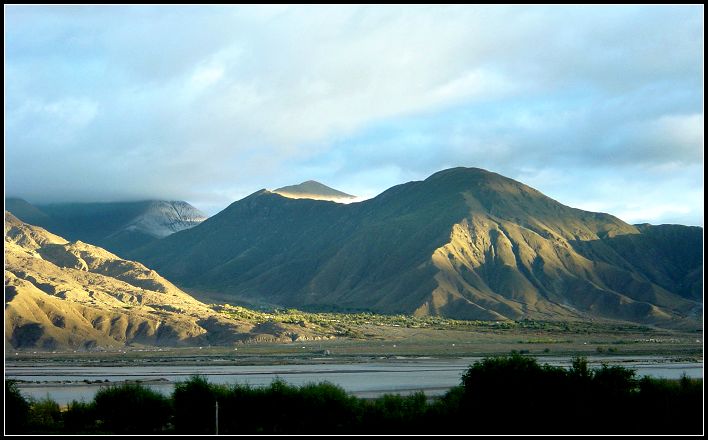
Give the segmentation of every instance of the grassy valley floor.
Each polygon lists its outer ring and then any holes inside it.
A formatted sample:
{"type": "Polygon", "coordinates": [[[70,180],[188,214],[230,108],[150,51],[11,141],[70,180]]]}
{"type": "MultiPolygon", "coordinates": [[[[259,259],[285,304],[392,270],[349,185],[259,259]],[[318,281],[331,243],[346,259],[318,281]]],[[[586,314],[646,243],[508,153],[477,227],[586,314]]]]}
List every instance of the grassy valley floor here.
{"type": "Polygon", "coordinates": [[[261,363],[354,362],[375,357],[420,356],[447,357],[488,356],[513,352],[541,356],[598,356],[658,356],[697,359],[703,359],[703,330],[686,331],[664,329],[625,323],[518,321],[499,322],[483,321],[461,321],[438,318],[416,318],[404,316],[361,314],[352,315],[325,313],[314,314],[290,310],[276,313],[255,312],[245,309],[228,306],[222,312],[234,315],[250,313],[249,319],[264,323],[295,323],[324,335],[318,340],[296,340],[286,343],[260,342],[240,343],[228,346],[178,347],[151,347],[135,345],[113,350],[97,348],[91,351],[71,350],[42,351],[37,349],[21,351],[10,348],[6,351],[6,362],[35,360],[120,362],[126,360],[132,362],[151,361],[183,363],[195,358],[228,358],[235,361],[261,363]]]}

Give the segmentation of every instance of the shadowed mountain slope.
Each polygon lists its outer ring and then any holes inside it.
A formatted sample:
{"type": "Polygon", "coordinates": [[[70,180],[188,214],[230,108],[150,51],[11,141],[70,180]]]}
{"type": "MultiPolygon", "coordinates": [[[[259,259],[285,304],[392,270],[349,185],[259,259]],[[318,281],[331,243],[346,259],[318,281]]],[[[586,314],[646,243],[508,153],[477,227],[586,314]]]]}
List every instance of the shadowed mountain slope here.
{"type": "Polygon", "coordinates": [[[123,255],[128,251],[144,245],[158,238],[162,238],[175,232],[193,227],[205,219],[205,215],[188,203],[179,201],[149,201],[98,203],[64,203],[33,206],[22,199],[8,198],[5,207],[19,219],[30,224],[46,228],[70,240],[79,240],[99,246],[118,254],[123,255]]]}
{"type": "Polygon", "coordinates": [[[23,199],[10,197],[5,199],[5,210],[11,212],[14,216],[23,221],[33,225],[45,225],[45,227],[51,225],[51,217],[37,207],[31,204],[23,199]]]}
{"type": "Polygon", "coordinates": [[[196,292],[218,292],[239,302],[275,304],[312,309],[361,310],[474,319],[613,319],[672,326],[697,326],[702,313],[702,229],[677,226],[632,226],[613,216],[570,208],[523,184],[494,173],[474,168],[455,168],[436,173],[425,180],[398,185],[369,200],[348,205],[312,200],[292,200],[264,190],[254,193],[190,230],[182,231],[137,250],[132,256],[154,267],[179,284],[196,292]]]}

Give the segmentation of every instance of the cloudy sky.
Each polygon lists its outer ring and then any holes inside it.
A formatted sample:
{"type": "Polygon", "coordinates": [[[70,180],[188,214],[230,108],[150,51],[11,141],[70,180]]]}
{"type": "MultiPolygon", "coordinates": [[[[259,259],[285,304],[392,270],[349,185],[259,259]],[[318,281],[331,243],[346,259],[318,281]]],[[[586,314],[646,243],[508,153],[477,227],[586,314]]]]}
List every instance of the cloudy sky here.
{"type": "Polygon", "coordinates": [[[521,181],[569,206],[614,214],[628,222],[703,224],[703,6],[557,7],[456,6],[300,6],[296,7],[162,6],[5,6],[5,193],[35,202],[130,200],[152,198],[185,200],[211,215],[260,188],[270,189],[314,179],[351,194],[369,198],[398,183],[423,179],[441,169],[457,166],[481,167],[521,181]]]}

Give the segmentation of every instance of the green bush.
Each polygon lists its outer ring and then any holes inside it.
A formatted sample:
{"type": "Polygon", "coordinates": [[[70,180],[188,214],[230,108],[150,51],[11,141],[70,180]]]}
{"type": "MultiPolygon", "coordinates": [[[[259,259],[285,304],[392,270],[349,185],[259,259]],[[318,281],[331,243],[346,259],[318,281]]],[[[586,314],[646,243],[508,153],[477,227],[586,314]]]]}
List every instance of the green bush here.
{"type": "Polygon", "coordinates": [[[95,414],[97,419],[99,429],[118,434],[148,434],[160,432],[166,428],[172,411],[170,400],[163,395],[139,384],[124,384],[100,389],[94,397],[95,414]]]}
{"type": "Polygon", "coordinates": [[[428,406],[426,400],[426,395],[422,392],[418,392],[408,396],[403,396],[390,394],[386,394],[379,398],[364,402],[363,424],[369,432],[386,434],[417,433],[424,427],[423,422],[427,415],[428,406]]]}
{"type": "MultiPolygon", "coordinates": [[[[175,429],[178,433],[191,434],[214,434],[216,429],[215,422],[215,406],[218,398],[223,403],[228,390],[224,387],[211,384],[202,376],[192,376],[186,381],[176,383],[172,396],[175,418],[174,423],[175,429]]],[[[221,408],[219,412],[223,414],[224,408],[221,408]]]]}
{"type": "Polygon", "coordinates": [[[465,388],[461,385],[452,388],[444,394],[430,403],[428,409],[425,422],[425,429],[421,429],[422,433],[438,434],[439,433],[471,433],[470,424],[474,425],[476,418],[472,415],[463,411],[463,402],[465,398],[465,388]]]}
{"type": "Polygon", "coordinates": [[[225,396],[222,404],[220,400],[220,433],[231,434],[331,434],[351,432],[356,429],[357,422],[360,418],[358,414],[358,399],[350,396],[340,387],[329,383],[309,384],[299,387],[290,385],[277,378],[267,387],[254,388],[244,385],[234,385],[225,396]]]}
{"type": "Polygon", "coordinates": [[[29,419],[30,405],[26,398],[21,394],[16,381],[5,379],[5,432],[8,434],[18,434],[27,432],[29,419]]]}
{"type": "Polygon", "coordinates": [[[31,400],[30,407],[29,422],[33,433],[57,433],[61,432],[63,425],[63,420],[59,404],[48,397],[37,400],[31,400]]]}
{"type": "Polygon", "coordinates": [[[488,433],[498,433],[555,432],[561,427],[549,423],[540,424],[548,419],[547,415],[550,408],[554,408],[559,419],[566,416],[566,407],[557,404],[569,397],[567,393],[567,371],[560,367],[540,366],[535,359],[513,352],[512,355],[487,358],[472,365],[462,376],[462,383],[464,390],[462,402],[465,414],[474,414],[476,421],[474,425],[477,432],[488,433]]]}
{"type": "Polygon", "coordinates": [[[462,383],[431,403],[422,392],[407,396],[388,394],[376,399],[361,399],[351,396],[340,387],[327,382],[293,386],[279,379],[264,387],[210,384],[204,377],[196,376],[177,384],[170,398],[140,385],[122,385],[101,389],[90,403],[73,401],[62,414],[57,404],[48,398],[37,401],[24,399],[14,382],[6,380],[6,433],[128,434],[213,434],[215,430],[215,403],[219,405],[219,434],[510,434],[701,434],[703,418],[703,380],[684,377],[678,380],[646,378],[636,379],[634,370],[604,365],[596,369],[589,368],[586,358],[574,358],[570,369],[538,365],[535,359],[516,353],[509,356],[486,358],[471,365],[462,377],[462,383]]]}
{"type": "Polygon", "coordinates": [[[230,387],[210,384],[203,377],[195,376],[186,381],[176,384],[173,397],[175,416],[175,429],[177,433],[192,434],[210,434],[215,432],[215,403],[219,402],[219,434],[242,434],[265,433],[269,434],[298,433],[335,433],[348,432],[353,429],[357,418],[352,416],[358,400],[348,395],[342,388],[326,382],[318,384],[308,384],[301,387],[292,386],[279,379],[274,380],[268,387],[253,388],[247,385],[234,385],[230,387]]]}
{"type": "Polygon", "coordinates": [[[635,390],[637,383],[635,377],[635,370],[626,368],[621,366],[608,366],[603,364],[600,369],[595,370],[592,379],[595,392],[603,395],[604,398],[619,397],[627,396],[635,390]]]}
{"type": "Polygon", "coordinates": [[[319,433],[323,434],[334,433],[344,433],[351,432],[356,426],[360,418],[358,411],[358,399],[348,395],[343,388],[328,382],[312,383],[298,388],[292,400],[297,409],[291,413],[295,418],[298,431],[304,433],[319,433]],[[318,418],[312,418],[312,414],[319,414],[318,418]]]}
{"type": "Polygon", "coordinates": [[[685,374],[678,380],[660,379],[645,377],[638,381],[637,413],[642,414],[651,414],[651,417],[641,417],[641,423],[636,427],[635,432],[662,434],[695,434],[703,432],[703,379],[690,379],[685,374]]]}
{"type": "Polygon", "coordinates": [[[67,405],[67,410],[63,413],[64,431],[71,434],[87,434],[99,432],[96,421],[97,421],[97,417],[94,402],[89,403],[74,400],[67,405]]]}

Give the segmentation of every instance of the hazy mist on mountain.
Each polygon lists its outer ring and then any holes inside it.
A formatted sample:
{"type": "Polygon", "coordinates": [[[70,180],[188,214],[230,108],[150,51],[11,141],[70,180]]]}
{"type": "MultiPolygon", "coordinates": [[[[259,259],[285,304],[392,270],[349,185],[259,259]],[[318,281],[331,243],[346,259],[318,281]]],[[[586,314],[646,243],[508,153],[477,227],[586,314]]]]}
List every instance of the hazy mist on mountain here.
{"type": "Polygon", "coordinates": [[[43,227],[70,240],[79,240],[103,247],[112,252],[122,255],[127,251],[146,244],[158,238],[162,238],[175,232],[195,226],[207,217],[187,202],[158,200],[127,202],[85,203],[59,203],[43,205],[33,205],[22,199],[8,198],[6,202],[6,210],[10,211],[19,219],[30,224],[43,227]]]}

